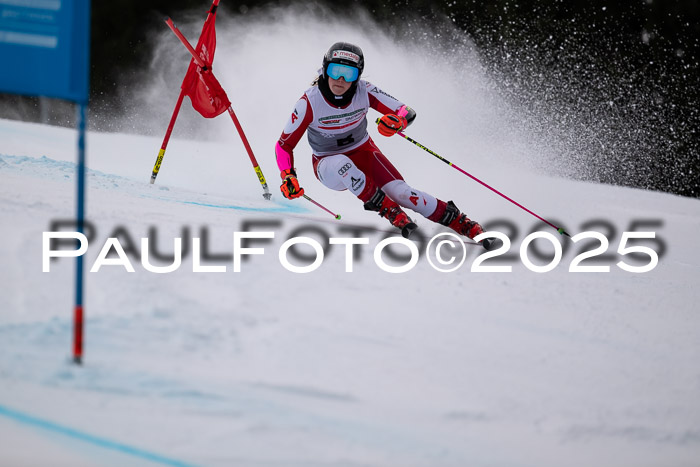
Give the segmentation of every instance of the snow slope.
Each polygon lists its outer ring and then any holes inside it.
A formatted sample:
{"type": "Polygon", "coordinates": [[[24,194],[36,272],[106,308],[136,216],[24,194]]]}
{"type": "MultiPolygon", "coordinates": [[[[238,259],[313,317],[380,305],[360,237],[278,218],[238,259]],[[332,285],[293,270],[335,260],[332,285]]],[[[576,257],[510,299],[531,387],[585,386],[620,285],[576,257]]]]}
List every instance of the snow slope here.
{"type": "MultiPolygon", "coordinates": [[[[473,273],[468,269],[478,250],[470,246],[466,265],[452,273],[438,273],[423,259],[407,274],[388,274],[371,261],[372,249],[384,235],[382,220],[360,209],[355,200],[324,190],[306,176],[308,193],[344,214],[339,222],[305,202],[266,201],[243,153],[223,144],[173,140],[156,186],[147,184],[158,139],[130,135],[90,133],[89,138],[88,217],[97,230],[85,262],[89,269],[109,234],[122,225],[136,241],[155,225],[160,251],[172,252],[172,239],[189,226],[192,238],[206,226],[214,254],[232,253],[232,235],[246,221],[277,220],[276,239],[234,273],[229,260],[208,263],[227,266],[227,273],[193,273],[190,254],[176,273],[159,275],[148,272],[135,260],[133,274],[118,266],[106,266],[86,278],[86,366],[77,369],[69,364],[74,260],[55,259],[48,274],[41,271],[41,234],[52,220],[71,218],[74,208],[74,131],[2,120],[0,214],[3,229],[0,307],[0,406],[16,415],[0,417],[0,440],[20,439],[0,449],[6,465],[40,465],[47,458],[69,465],[116,465],[151,461],[141,456],[18,419],[17,413],[116,444],[153,453],[161,463],[201,465],[559,465],[694,465],[700,452],[698,391],[700,387],[697,290],[700,256],[693,241],[699,226],[700,202],[669,195],[539,177],[541,192],[510,184],[517,177],[505,173],[500,181],[543,213],[565,218],[572,233],[592,215],[609,220],[622,232],[633,219],[660,219],[664,225],[655,231],[668,247],[656,269],[635,275],[618,269],[613,258],[610,273],[568,273],[571,252],[553,272],[536,274],[514,259],[512,273],[473,273]],[[296,227],[320,227],[329,236],[351,236],[338,227],[355,224],[375,227],[352,273],[345,272],[343,250],[331,250],[318,271],[297,275],[282,268],[276,255],[280,245],[296,227]]],[[[533,222],[494,196],[463,184],[495,212],[512,217],[524,233],[533,222]]],[[[263,165],[273,183],[274,167],[267,159],[263,165]]],[[[441,229],[419,222],[430,236],[441,229]]],[[[449,179],[454,192],[462,180],[449,179]]],[[[611,239],[611,253],[620,239],[611,239]]]]}
{"type": "MultiPolygon", "coordinates": [[[[0,119],[0,448],[0,465],[357,466],[695,466],[700,458],[700,319],[698,312],[700,201],[671,195],[564,180],[532,171],[530,163],[546,150],[508,126],[478,67],[458,69],[464,62],[418,50],[404,51],[376,31],[359,31],[336,23],[323,26],[282,13],[277,22],[252,20],[228,29],[222,15],[217,56],[219,78],[227,89],[274,193],[278,184],[271,148],[292,106],[314,72],[302,64],[319,60],[330,37],[342,36],[366,45],[369,78],[386,87],[397,72],[406,79],[387,90],[417,107],[420,116],[408,134],[541,215],[564,225],[571,234],[597,229],[609,237],[608,273],[571,273],[567,268],[582,246],[570,246],[557,269],[540,275],[527,269],[516,255],[522,240],[533,228],[536,219],[406,142],[372,134],[410,183],[445,199],[452,199],[470,216],[511,236],[513,257],[496,265],[512,265],[511,273],[473,273],[469,268],[481,249],[467,244],[467,262],[454,273],[437,273],[423,256],[410,272],[392,275],[375,265],[371,254],[389,226],[345,193],[330,192],[314,179],[305,141],[297,150],[297,168],[308,195],[343,215],[339,222],[306,201],[266,200],[227,115],[208,122],[194,117],[186,102],[155,186],[147,184],[182,74],[176,60],[154,62],[161,73],[134,95],[135,126],[159,136],[89,132],[87,218],[96,230],[87,255],[87,272],[107,239],[117,231],[126,249],[139,252],[139,238],[150,236],[161,253],[173,253],[173,238],[208,237],[208,253],[220,256],[206,265],[227,266],[224,273],[194,273],[191,248],[176,273],[151,274],[131,255],[135,273],[114,265],[86,275],[85,366],[70,365],[74,259],[57,259],[42,273],[42,233],[55,221],[74,217],[76,131],[0,119]],[[304,235],[315,238],[367,236],[352,272],[345,272],[344,249],[332,246],[318,270],[302,275],[285,270],[276,255],[284,239],[304,235]],[[617,268],[619,239],[638,220],[656,233],[659,264],[651,273],[635,274],[617,268]],[[272,231],[275,237],[233,273],[233,233],[245,230],[272,231]],[[284,49],[290,30],[297,30],[300,54],[283,81],[264,57],[284,49]],[[420,83],[432,83],[455,99],[438,103],[430,92],[414,92],[420,83]],[[248,89],[267,89],[265,107],[248,89]]],[[[419,218],[420,231],[427,239],[445,230],[419,218]]],[[[158,50],[180,47],[164,34],[158,50]]],[[[547,241],[536,240],[537,247],[546,251],[547,241]]]]}

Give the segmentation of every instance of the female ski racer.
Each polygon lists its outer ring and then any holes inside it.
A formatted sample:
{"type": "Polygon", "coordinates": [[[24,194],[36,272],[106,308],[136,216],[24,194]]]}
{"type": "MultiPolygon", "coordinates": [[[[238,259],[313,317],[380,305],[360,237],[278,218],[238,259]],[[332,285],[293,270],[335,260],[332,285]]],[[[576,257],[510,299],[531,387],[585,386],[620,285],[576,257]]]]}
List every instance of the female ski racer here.
{"type": "MultiPolygon", "coordinates": [[[[389,137],[406,128],[416,118],[416,112],[368,81],[359,80],[364,68],[364,54],[358,46],[345,42],[339,42],[332,45],[324,57],[320,75],[298,101],[275,147],[276,158],[283,182],[280,188],[283,195],[290,200],[300,197],[305,193],[296,176],[293,151],[305,132],[313,152],[312,158],[313,168],[318,179],[327,187],[334,190],[348,190],[362,201],[366,210],[376,211],[401,231],[405,238],[417,227],[400,207],[408,208],[471,239],[483,232],[482,227],[462,213],[452,201],[445,202],[407,184],[400,173],[382,153],[367,132],[367,114],[370,107],[383,114],[378,124],[380,134],[389,137]]],[[[493,239],[484,239],[481,244],[488,249],[492,247],[493,239]]]]}

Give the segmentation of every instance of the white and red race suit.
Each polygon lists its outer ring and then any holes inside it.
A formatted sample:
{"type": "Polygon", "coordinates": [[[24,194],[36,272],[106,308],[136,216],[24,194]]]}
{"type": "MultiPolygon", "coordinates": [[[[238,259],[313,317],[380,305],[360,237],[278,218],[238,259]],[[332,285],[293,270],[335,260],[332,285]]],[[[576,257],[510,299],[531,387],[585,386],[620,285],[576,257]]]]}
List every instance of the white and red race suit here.
{"type": "Polygon", "coordinates": [[[431,195],[409,186],[398,171],[381,152],[367,132],[367,115],[370,107],[383,114],[407,115],[410,111],[404,104],[368,81],[359,80],[355,93],[350,102],[342,108],[332,105],[326,100],[317,85],[309,88],[297,102],[280,138],[275,147],[277,162],[280,172],[294,168],[294,149],[305,132],[313,152],[313,165],[316,177],[327,187],[336,190],[348,190],[365,202],[380,188],[391,198],[403,207],[411,209],[433,220],[431,214],[442,214],[445,202],[440,202],[440,213],[435,212],[439,201],[431,195]]]}

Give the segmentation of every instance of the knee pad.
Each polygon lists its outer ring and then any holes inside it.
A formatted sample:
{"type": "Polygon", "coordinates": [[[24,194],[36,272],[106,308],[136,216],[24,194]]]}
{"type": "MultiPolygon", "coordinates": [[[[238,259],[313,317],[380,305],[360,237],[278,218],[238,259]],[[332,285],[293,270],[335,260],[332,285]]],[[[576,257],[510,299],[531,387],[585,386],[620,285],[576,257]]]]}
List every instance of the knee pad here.
{"type": "Polygon", "coordinates": [[[320,181],[329,188],[336,190],[340,190],[347,189],[357,196],[363,191],[367,182],[365,174],[357,168],[353,161],[346,156],[342,155],[326,156],[317,164],[317,174],[320,181]]]}

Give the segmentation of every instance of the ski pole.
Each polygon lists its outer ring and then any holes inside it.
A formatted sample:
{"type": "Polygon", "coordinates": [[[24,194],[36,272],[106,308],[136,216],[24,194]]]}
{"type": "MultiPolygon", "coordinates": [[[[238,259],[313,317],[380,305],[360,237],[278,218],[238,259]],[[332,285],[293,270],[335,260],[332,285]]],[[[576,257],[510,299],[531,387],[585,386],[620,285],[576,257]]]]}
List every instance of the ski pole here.
{"type": "MultiPolygon", "coordinates": [[[[229,106],[227,110],[232,119],[247,152],[257,176],[264,190],[263,197],[267,200],[271,200],[271,194],[261,169],[256,159],[240,124],[231,106],[229,106]]],[[[171,18],[166,18],[166,23],[190,53],[199,67],[206,70],[207,69],[207,65],[197,53],[186,38],[173,22],[171,18]]]]}
{"type": "Polygon", "coordinates": [[[338,220],[342,219],[340,214],[336,214],[331,211],[305,194],[301,196],[305,197],[304,198],[320,208],[332,215],[338,220]]]}
{"type": "Polygon", "coordinates": [[[562,228],[557,226],[538,215],[502,193],[467,172],[418,142],[399,131],[398,130],[397,134],[422,149],[441,160],[462,173],[509,201],[558,231],[562,235],[571,236],[562,228]]]}

